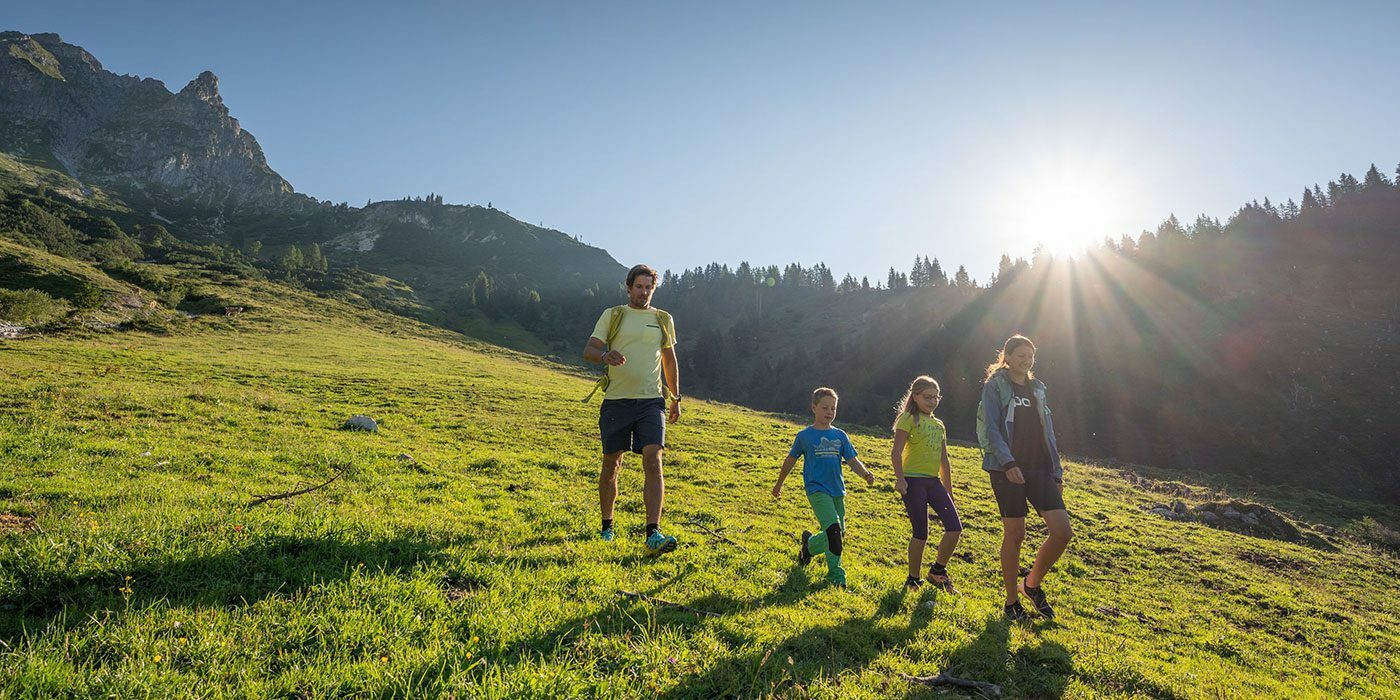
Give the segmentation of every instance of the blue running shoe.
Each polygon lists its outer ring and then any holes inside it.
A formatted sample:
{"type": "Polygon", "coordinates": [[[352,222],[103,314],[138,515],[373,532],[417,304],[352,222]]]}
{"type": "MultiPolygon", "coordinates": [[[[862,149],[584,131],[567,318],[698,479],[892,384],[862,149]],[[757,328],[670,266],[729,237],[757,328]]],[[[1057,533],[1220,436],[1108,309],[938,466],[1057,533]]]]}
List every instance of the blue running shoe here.
{"type": "Polygon", "coordinates": [[[665,535],[658,530],[650,535],[646,541],[646,547],[653,552],[657,554],[667,553],[673,551],[677,546],[677,539],[672,536],[665,535]]]}
{"type": "Polygon", "coordinates": [[[603,541],[612,541],[614,538],[614,532],[612,528],[609,528],[601,530],[600,535],[600,539],[603,541]]]}

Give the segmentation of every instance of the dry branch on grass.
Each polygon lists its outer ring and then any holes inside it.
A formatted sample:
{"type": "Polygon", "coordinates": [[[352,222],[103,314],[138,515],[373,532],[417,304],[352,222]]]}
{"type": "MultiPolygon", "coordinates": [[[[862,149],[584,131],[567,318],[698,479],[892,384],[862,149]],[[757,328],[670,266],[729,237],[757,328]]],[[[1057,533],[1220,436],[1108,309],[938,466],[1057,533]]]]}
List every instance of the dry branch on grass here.
{"type": "Polygon", "coordinates": [[[687,525],[722,542],[732,545],[746,551],[745,547],[737,542],[722,534],[723,527],[718,531],[714,530],[695,520],[691,519],[686,522],[687,525]]]}
{"type": "Polygon", "coordinates": [[[247,507],[253,507],[271,501],[295,497],[317,490],[326,486],[340,478],[344,473],[344,471],[337,471],[331,478],[326,481],[316,485],[292,491],[274,494],[260,495],[256,495],[255,499],[247,504],[247,507]]]}
{"type": "Polygon", "coordinates": [[[635,599],[661,606],[672,607],[680,609],[703,616],[720,617],[718,613],[696,609],[686,605],[669,601],[638,592],[623,590],[619,590],[618,593],[623,596],[631,599],[635,599]]]}
{"type": "Polygon", "coordinates": [[[914,676],[901,673],[900,677],[911,683],[933,686],[940,685],[947,685],[975,690],[991,697],[1000,697],[1002,692],[1001,686],[987,682],[958,678],[945,672],[935,676],[914,676]]]}

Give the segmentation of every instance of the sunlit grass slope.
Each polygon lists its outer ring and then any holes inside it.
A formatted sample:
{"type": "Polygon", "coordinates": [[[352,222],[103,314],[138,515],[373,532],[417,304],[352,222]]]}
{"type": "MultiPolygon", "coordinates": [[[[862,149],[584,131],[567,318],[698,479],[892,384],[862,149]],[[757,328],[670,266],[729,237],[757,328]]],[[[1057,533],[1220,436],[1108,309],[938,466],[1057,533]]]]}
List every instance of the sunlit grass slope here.
{"type": "Polygon", "coordinates": [[[1276,697],[1394,697],[1400,629],[1393,592],[1400,567],[1392,556],[1342,538],[1293,545],[1162,520],[1140,511],[1153,498],[1109,470],[1070,463],[1068,495],[1078,536],[1046,587],[1061,612],[1058,621],[1009,626],[999,620],[998,525],[989,489],[973,450],[953,449],[956,494],[968,529],[952,568],[962,596],[902,592],[907,525],[890,483],[887,438],[856,434],[857,447],[879,468],[877,486],[854,485],[848,498],[850,589],[826,587],[820,560],[804,571],[794,566],[796,535],[811,519],[798,480],[776,504],[768,488],[798,424],[725,405],[688,403],[669,456],[666,529],[683,541],[680,550],[658,559],[643,554],[639,465],[630,460],[623,476],[618,542],[596,541],[596,404],[579,404],[590,382],[544,363],[379,315],[269,286],[225,292],[249,307],[240,317],[191,320],[166,337],[130,332],[9,342],[0,349],[0,631],[0,696],[273,696],[642,697],[939,697],[940,691],[907,684],[898,674],[952,674],[1002,684],[1007,696],[1276,697]],[[320,483],[340,472],[339,480],[308,494],[248,508],[252,497],[320,483]],[[378,435],[336,430],[346,416],[369,413],[383,425],[378,435]],[[626,598],[631,590],[718,614],[713,617],[626,598]],[[705,535],[701,527],[722,532],[733,544],[705,535]]]}

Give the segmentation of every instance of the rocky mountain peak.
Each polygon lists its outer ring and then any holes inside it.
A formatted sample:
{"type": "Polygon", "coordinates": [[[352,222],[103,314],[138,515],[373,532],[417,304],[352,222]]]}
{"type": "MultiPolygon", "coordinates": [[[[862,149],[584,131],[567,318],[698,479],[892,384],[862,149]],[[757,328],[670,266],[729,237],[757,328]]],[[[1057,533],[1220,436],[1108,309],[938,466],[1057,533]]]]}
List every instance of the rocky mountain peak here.
{"type": "Polygon", "coordinates": [[[210,71],[206,70],[202,72],[185,86],[177,95],[182,98],[193,97],[214,106],[222,107],[223,103],[218,91],[218,77],[210,71]]]}
{"type": "Polygon", "coordinates": [[[0,151],[43,158],[49,155],[80,182],[117,188],[128,197],[149,198],[154,206],[193,204],[199,209],[226,212],[245,208],[259,210],[312,206],[313,200],[295,194],[291,185],[268,166],[258,142],[231,116],[218,91],[218,76],[205,70],[174,95],[161,81],[111,73],[81,47],[66,43],[55,33],[0,32],[0,151]]]}

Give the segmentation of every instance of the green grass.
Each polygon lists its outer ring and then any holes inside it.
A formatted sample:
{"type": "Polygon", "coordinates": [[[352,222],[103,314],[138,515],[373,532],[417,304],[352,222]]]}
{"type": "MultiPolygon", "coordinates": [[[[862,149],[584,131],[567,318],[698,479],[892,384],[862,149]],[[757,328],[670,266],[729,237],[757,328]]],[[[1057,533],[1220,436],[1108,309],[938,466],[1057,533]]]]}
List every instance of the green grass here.
{"type": "Polygon", "coordinates": [[[6,42],[8,46],[8,51],[11,56],[30,63],[36,70],[49,77],[61,81],[65,79],[61,72],[60,65],[57,59],[50,52],[37,42],[31,39],[23,42],[13,41],[6,42]]]}
{"type": "MultiPolygon", "coordinates": [[[[942,697],[943,692],[907,685],[897,674],[953,674],[1003,684],[1009,697],[1397,697],[1400,626],[1389,591],[1400,571],[1395,555],[1341,536],[1314,537],[1309,545],[1265,540],[1154,518],[1139,509],[1162,496],[1126,483],[1116,471],[1071,462],[1066,466],[1076,539],[1045,586],[1061,612],[1058,621],[1009,626],[999,620],[998,519],[974,450],[952,449],[955,491],[968,529],[951,567],[963,596],[902,592],[907,524],[891,485],[886,438],[855,432],[854,441],[881,478],[873,488],[853,483],[848,500],[850,589],[826,587],[820,560],[804,571],[794,566],[795,533],[814,524],[796,481],[776,504],[767,492],[797,424],[733,406],[687,401],[685,420],[671,431],[666,529],[682,538],[679,551],[658,559],[643,554],[640,466],[629,458],[622,480],[617,543],[596,541],[597,404],[579,404],[591,382],[538,359],[272,285],[224,286],[219,293],[249,309],[240,318],[195,318],[166,335],[114,333],[0,343],[0,514],[12,515],[0,540],[0,695],[11,697],[275,696],[638,697],[942,697]],[[324,481],[338,470],[344,477],[308,495],[247,508],[250,498],[324,481]],[[712,618],[622,598],[620,590],[637,591],[720,614],[712,618]],[[336,430],[354,412],[380,419],[379,435],[336,430]],[[686,521],[723,529],[739,546],[713,542],[686,521]]],[[[1394,524],[1397,511],[1330,499],[1329,518],[1394,524]]]]}

